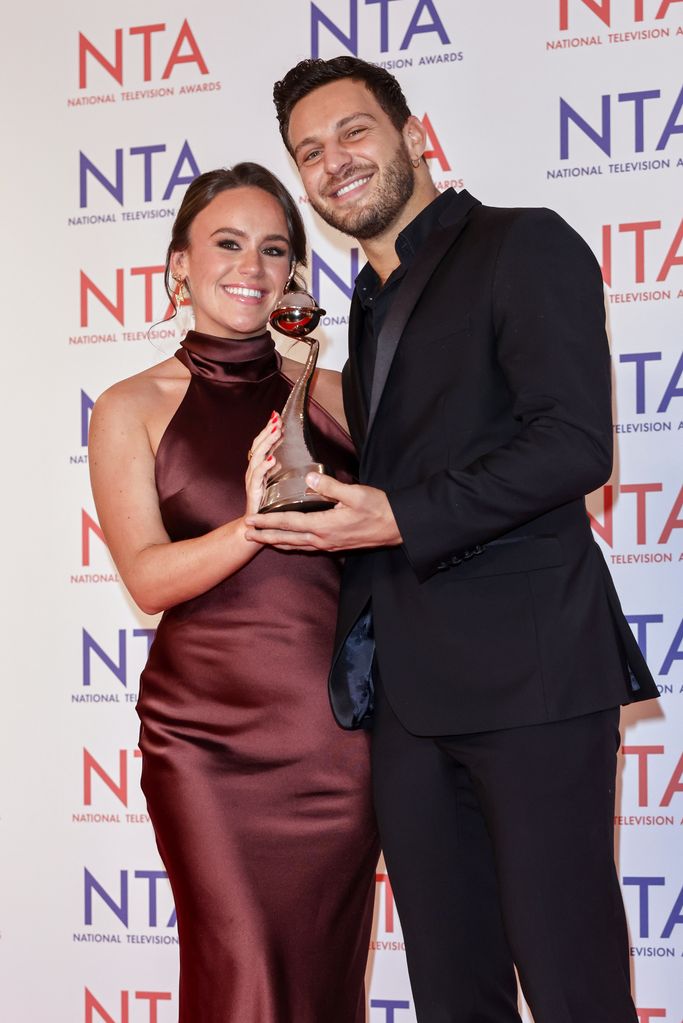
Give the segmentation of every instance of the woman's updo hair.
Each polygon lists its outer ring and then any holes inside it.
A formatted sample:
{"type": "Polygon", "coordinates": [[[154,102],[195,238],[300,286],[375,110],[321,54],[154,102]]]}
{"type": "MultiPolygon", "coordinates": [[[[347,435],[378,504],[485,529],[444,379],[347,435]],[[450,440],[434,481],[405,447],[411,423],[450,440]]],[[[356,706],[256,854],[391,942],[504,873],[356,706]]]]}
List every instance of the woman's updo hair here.
{"type": "MultiPolygon", "coordinates": [[[[201,174],[190,184],[184,196],[173,225],[171,238],[166,257],[165,270],[165,286],[169,299],[173,301],[173,288],[171,284],[170,265],[172,253],[188,249],[190,228],[196,216],[221,192],[240,187],[256,187],[273,196],[281,206],[287,226],[287,231],[293,258],[298,266],[306,266],[306,239],[303,221],[294,200],[287,189],[275,175],[260,164],[249,162],[242,162],[231,168],[221,168],[201,174]]],[[[290,282],[289,288],[304,288],[304,282],[295,275],[290,282]]]]}

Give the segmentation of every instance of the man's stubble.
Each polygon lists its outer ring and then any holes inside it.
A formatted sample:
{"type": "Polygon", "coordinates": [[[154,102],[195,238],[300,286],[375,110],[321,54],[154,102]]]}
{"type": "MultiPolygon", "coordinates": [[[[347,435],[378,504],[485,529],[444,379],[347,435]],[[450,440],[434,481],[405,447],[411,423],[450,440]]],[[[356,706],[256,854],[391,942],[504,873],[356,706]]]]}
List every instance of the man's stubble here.
{"type": "MultiPolygon", "coordinates": [[[[336,229],[361,241],[374,238],[384,233],[397,218],[413,194],[415,184],[413,167],[403,140],[400,139],[392,159],[385,167],[382,173],[383,179],[371,203],[356,210],[336,213],[320,203],[317,197],[309,195],[310,204],[326,223],[336,229]]],[[[350,176],[347,172],[344,180],[348,180],[350,176]]],[[[343,179],[337,187],[343,187],[343,179]]]]}

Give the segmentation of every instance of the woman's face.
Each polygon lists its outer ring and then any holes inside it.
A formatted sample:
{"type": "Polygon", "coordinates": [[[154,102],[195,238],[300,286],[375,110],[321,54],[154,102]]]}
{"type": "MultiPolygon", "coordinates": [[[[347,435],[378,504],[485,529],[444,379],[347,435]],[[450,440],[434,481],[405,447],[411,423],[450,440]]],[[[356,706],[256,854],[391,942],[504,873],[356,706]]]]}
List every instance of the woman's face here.
{"type": "Polygon", "coordinates": [[[189,248],[172,254],[171,271],[174,276],[184,279],[192,300],[196,329],[201,332],[223,337],[248,338],[262,332],[272,309],[282,294],[290,270],[291,252],[284,213],[278,201],[268,193],[256,187],[247,186],[220,192],[195,218],[189,229],[189,248]]]}

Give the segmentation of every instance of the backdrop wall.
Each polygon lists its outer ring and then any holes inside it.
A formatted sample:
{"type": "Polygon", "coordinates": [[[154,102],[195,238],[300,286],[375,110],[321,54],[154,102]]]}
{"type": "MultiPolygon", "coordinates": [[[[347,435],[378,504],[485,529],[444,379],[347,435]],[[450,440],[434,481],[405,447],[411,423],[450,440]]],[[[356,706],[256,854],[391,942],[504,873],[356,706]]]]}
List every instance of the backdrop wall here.
{"type": "MultiPolygon", "coordinates": [[[[0,997],[4,1017],[16,1023],[173,1023],[176,1017],[177,940],[172,902],[138,786],[136,689],[156,621],[136,610],[120,584],[99,529],[89,489],[86,447],[90,407],[103,388],[171,353],[177,342],[173,325],[158,324],[167,311],[161,271],[172,220],[186,186],[198,172],[246,159],[262,161],[285,180],[302,206],[311,242],[310,282],[325,309],[322,364],[342,366],[349,297],[363,254],[312,216],[275,127],[271,86],[299,58],[354,53],[394,70],[430,136],[429,164],[440,187],[463,187],[493,205],[545,205],[557,210],[589,241],[602,265],[614,352],[616,461],[613,477],[588,503],[627,614],[662,688],[661,703],[626,712],[616,833],[641,1023],[683,1021],[683,741],[683,625],[680,606],[683,511],[682,464],[683,157],[682,0],[478,0],[289,0],[192,4],[152,0],[100,5],[74,0],[64,8],[15,4],[4,14],[1,69],[5,130],[2,242],[5,496],[2,509],[6,556],[2,591],[4,681],[1,793],[0,997]]],[[[381,865],[369,971],[368,1018],[371,1023],[415,1021],[397,917],[381,865]]]]}

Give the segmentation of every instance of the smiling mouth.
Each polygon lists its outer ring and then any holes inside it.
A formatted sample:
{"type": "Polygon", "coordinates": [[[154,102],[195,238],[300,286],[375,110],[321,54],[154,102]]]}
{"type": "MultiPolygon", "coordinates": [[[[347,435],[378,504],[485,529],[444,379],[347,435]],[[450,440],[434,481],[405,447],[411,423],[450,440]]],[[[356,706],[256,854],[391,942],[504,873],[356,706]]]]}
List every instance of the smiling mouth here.
{"type": "Polygon", "coordinates": [[[332,193],[331,192],[333,198],[342,198],[352,192],[356,189],[368,183],[371,180],[372,174],[364,177],[358,178],[344,185],[340,188],[332,193]]]}
{"type": "Polygon", "coordinates": [[[239,297],[253,298],[260,299],[264,296],[265,292],[259,289],[235,286],[224,286],[224,290],[229,294],[239,297]]]}

